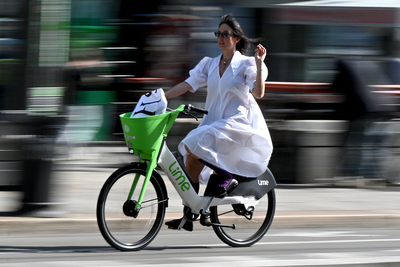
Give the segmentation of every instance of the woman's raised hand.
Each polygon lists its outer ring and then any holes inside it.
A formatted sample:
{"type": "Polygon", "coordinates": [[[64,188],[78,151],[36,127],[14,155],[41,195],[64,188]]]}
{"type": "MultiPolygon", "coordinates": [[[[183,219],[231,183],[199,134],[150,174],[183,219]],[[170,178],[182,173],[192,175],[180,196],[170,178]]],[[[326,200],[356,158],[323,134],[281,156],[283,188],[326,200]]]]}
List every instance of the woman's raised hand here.
{"type": "Polygon", "coordinates": [[[267,50],[260,44],[255,48],[254,53],[255,53],[254,55],[256,63],[258,69],[262,67],[262,62],[264,61],[267,54],[267,50]]]}

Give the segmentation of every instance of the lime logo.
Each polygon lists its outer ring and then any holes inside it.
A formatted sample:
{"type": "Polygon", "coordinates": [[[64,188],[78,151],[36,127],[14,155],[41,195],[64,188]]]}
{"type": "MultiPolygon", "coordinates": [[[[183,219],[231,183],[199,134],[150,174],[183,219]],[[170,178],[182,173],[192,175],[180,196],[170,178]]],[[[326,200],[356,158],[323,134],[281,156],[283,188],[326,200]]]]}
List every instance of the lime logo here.
{"type": "Polygon", "coordinates": [[[269,181],[267,180],[258,180],[258,185],[262,186],[266,185],[264,186],[267,186],[269,185],[269,181]]]}
{"type": "Polygon", "coordinates": [[[182,172],[179,169],[179,167],[173,167],[177,162],[175,161],[174,163],[169,166],[169,170],[172,175],[175,179],[175,181],[179,181],[178,182],[181,187],[181,189],[183,192],[190,189],[190,183],[186,181],[186,179],[182,172]]]}
{"type": "Polygon", "coordinates": [[[130,130],[129,126],[128,125],[124,125],[124,130],[125,132],[129,132],[130,130]]]}

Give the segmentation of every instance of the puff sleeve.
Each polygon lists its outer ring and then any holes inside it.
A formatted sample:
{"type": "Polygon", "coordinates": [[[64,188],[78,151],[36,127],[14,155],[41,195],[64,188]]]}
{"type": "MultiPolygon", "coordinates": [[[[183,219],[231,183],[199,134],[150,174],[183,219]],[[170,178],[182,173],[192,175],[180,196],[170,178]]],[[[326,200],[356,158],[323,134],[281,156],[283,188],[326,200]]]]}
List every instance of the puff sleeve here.
{"type": "Polygon", "coordinates": [[[189,91],[194,92],[201,87],[203,87],[207,85],[209,64],[211,60],[212,59],[208,57],[204,57],[189,73],[190,77],[185,80],[185,81],[193,88],[189,91]]]}
{"type": "MultiPolygon", "coordinates": [[[[249,57],[245,62],[243,68],[244,66],[244,73],[246,81],[246,83],[249,87],[251,92],[254,88],[257,74],[257,68],[255,62],[254,57],[249,57]]],[[[262,71],[266,80],[268,76],[268,69],[263,61],[262,67],[262,71]]]]}

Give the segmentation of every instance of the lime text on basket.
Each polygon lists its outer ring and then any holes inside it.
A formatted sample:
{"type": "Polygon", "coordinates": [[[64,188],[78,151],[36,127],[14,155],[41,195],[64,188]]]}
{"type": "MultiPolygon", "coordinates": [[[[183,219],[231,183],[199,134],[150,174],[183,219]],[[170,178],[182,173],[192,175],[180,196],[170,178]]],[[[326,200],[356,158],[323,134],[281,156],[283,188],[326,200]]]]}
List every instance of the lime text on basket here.
{"type": "Polygon", "coordinates": [[[179,170],[179,167],[175,167],[177,168],[173,169],[174,167],[173,166],[177,163],[176,161],[168,167],[170,172],[181,187],[181,189],[183,192],[190,189],[190,183],[186,181],[186,177],[183,175],[182,171],[179,170]]]}

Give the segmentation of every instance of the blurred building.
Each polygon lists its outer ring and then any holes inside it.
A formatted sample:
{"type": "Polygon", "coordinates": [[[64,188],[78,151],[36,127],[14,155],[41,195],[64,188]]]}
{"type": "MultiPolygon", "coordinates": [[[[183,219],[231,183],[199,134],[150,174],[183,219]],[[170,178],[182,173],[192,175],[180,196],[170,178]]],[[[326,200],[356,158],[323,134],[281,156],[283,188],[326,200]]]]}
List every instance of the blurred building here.
{"type": "MultiPolygon", "coordinates": [[[[41,102],[49,104],[50,98],[39,100],[37,94],[39,88],[51,88],[64,96],[62,103],[72,105],[106,105],[102,112],[110,112],[113,108],[116,113],[131,108],[130,104],[144,91],[162,87],[168,88],[187,77],[188,72],[203,55],[216,56],[219,52],[212,34],[218,24],[220,16],[226,13],[233,13],[241,23],[247,34],[252,38],[261,37],[260,41],[268,48],[269,81],[292,82],[331,83],[337,73],[335,61],[340,57],[350,57],[367,58],[379,63],[385,68],[392,62],[391,73],[395,73],[396,65],[392,58],[398,55],[398,46],[393,45],[399,42],[398,25],[398,6],[391,2],[369,3],[365,1],[346,1],[338,3],[327,1],[313,1],[285,3],[286,1],[212,1],[204,1],[200,4],[195,1],[161,0],[149,3],[145,1],[78,0],[32,1],[2,1],[0,15],[0,59],[1,69],[0,78],[1,98],[0,107],[4,110],[19,110],[36,109],[41,102]]],[[[115,121],[104,126],[96,140],[105,140],[116,137],[104,128],[115,127],[115,121]]],[[[53,101],[53,106],[41,110],[59,112],[58,101],[53,101]]],[[[298,107],[302,108],[302,101],[289,95],[285,100],[301,102],[298,107]]],[[[103,124],[111,119],[103,116],[103,124]]],[[[267,103],[274,108],[277,103],[267,103]]],[[[334,110],[334,105],[326,110],[334,110]]]]}
{"type": "Polygon", "coordinates": [[[398,11],[400,6],[392,1],[355,1],[351,0],[342,2],[322,1],[310,1],[298,2],[276,5],[265,10],[264,16],[269,27],[272,31],[264,31],[274,45],[271,49],[273,52],[272,56],[281,57],[281,65],[275,66],[283,71],[274,75],[273,80],[300,81],[325,82],[332,80],[332,74],[329,67],[322,67],[335,65],[331,62],[337,57],[348,56],[368,57],[377,60],[383,60],[388,59],[397,53],[393,44],[398,41],[399,22],[398,11]],[[289,73],[293,65],[298,67],[298,71],[289,73]],[[272,40],[278,38],[279,40],[272,40]]]}
{"type": "MultiPolygon", "coordinates": [[[[155,1],[129,0],[8,0],[0,2],[0,107],[2,121],[11,122],[25,115],[64,118],[58,121],[52,120],[52,124],[63,125],[58,141],[64,142],[123,141],[118,115],[133,110],[135,103],[141,94],[160,87],[167,89],[186,78],[190,69],[204,56],[217,56],[220,52],[213,33],[217,28],[222,14],[231,13],[239,20],[249,38],[257,38],[269,50],[266,62],[269,69],[266,98],[259,102],[272,130],[287,126],[286,122],[304,120],[329,120],[338,119],[337,112],[343,102],[343,93],[332,90],[331,85],[339,72],[336,61],[340,58],[353,58],[369,62],[387,78],[388,83],[397,83],[399,45],[399,4],[385,0],[378,2],[366,1],[289,1],[277,0],[225,1],[159,0],[155,1]]],[[[289,142],[299,133],[277,131],[275,139],[288,154],[293,154],[293,148],[300,145],[289,142]]],[[[200,105],[204,102],[204,89],[195,94],[188,94],[169,103],[173,107],[182,102],[200,105]]],[[[303,174],[311,177],[331,176],[331,171],[303,174]]],[[[287,180],[301,180],[298,174],[289,173],[287,180]]],[[[394,104],[398,105],[397,94],[390,94],[394,104]]],[[[319,148],[323,150],[328,141],[321,141],[319,148]]],[[[6,154],[3,158],[13,158],[6,154]]]]}

